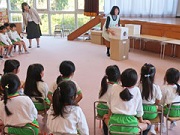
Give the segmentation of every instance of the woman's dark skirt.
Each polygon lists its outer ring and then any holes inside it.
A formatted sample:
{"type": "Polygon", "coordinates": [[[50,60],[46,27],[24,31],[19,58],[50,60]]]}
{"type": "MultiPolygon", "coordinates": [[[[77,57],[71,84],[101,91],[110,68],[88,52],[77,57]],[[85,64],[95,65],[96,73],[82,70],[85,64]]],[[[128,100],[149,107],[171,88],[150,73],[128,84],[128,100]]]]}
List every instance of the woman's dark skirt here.
{"type": "Polygon", "coordinates": [[[33,21],[29,22],[28,23],[28,24],[26,28],[27,35],[27,39],[41,38],[39,37],[42,36],[41,31],[39,24],[37,24],[33,21]]]}

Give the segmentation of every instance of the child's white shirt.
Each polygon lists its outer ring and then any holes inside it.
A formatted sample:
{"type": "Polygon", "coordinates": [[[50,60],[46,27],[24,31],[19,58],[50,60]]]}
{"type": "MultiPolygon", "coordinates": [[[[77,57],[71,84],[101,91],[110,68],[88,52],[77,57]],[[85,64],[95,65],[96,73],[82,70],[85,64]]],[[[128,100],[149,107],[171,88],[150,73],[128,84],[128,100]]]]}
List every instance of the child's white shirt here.
{"type": "Polygon", "coordinates": [[[54,117],[52,114],[53,114],[53,109],[51,105],[51,107],[48,111],[47,124],[47,128],[48,126],[49,133],[62,133],[77,134],[77,130],[79,131],[81,135],[89,135],[89,130],[85,116],[82,110],[79,106],[73,106],[69,105],[71,106],[66,106],[66,108],[65,108],[68,113],[66,114],[64,114],[64,118],[60,116],[59,116],[55,118],[54,117]]]}
{"type": "Polygon", "coordinates": [[[37,119],[37,111],[31,99],[27,96],[18,96],[13,98],[12,98],[7,101],[7,106],[10,112],[12,112],[12,115],[8,116],[6,114],[5,110],[4,101],[0,101],[0,119],[3,121],[4,125],[10,124],[9,125],[23,126],[27,124],[27,123],[31,123],[35,120],[37,119]]]}
{"type": "MultiPolygon", "coordinates": [[[[161,100],[162,96],[162,93],[160,88],[159,85],[153,84],[153,95],[152,100],[150,97],[148,101],[145,99],[142,100],[142,103],[145,104],[155,104],[156,100],[161,100]]],[[[142,85],[141,83],[139,87],[141,92],[142,94],[142,85]]]]}
{"type": "Polygon", "coordinates": [[[142,99],[141,95],[140,90],[139,88],[135,86],[131,88],[129,88],[129,92],[133,95],[133,98],[129,101],[123,101],[120,97],[120,92],[122,92],[125,88],[121,87],[123,86],[117,85],[113,85],[110,95],[110,100],[108,104],[108,106],[110,109],[112,113],[117,114],[134,115],[132,116],[142,117],[143,115],[142,99]]]}
{"type": "Polygon", "coordinates": [[[162,99],[162,103],[163,105],[170,104],[173,102],[180,102],[180,95],[178,95],[177,91],[176,93],[177,87],[176,85],[163,85],[162,88],[162,96],[163,94],[162,99]]]}
{"type": "Polygon", "coordinates": [[[9,33],[9,35],[10,39],[15,41],[15,42],[19,41],[17,39],[21,40],[22,42],[22,40],[18,33],[16,32],[18,31],[14,31],[10,30],[9,33]]]}
{"type": "Polygon", "coordinates": [[[0,33],[0,41],[4,43],[6,45],[12,45],[12,43],[7,33],[3,34],[4,33],[0,33]]]}
{"type": "Polygon", "coordinates": [[[40,92],[41,92],[42,96],[44,99],[47,98],[48,93],[49,89],[48,85],[44,82],[40,81],[37,82],[37,87],[40,92]]]}

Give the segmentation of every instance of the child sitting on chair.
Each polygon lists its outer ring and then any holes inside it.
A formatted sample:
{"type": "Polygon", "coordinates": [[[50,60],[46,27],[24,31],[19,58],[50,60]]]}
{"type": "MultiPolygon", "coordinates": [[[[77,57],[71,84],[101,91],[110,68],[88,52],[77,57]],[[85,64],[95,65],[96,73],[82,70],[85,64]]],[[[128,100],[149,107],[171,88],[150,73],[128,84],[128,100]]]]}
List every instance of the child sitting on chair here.
{"type": "Polygon", "coordinates": [[[71,81],[63,81],[59,83],[53,95],[52,101],[52,105],[48,112],[47,124],[48,130],[49,128],[49,133],[56,134],[77,134],[78,132],[82,135],[89,135],[89,131],[85,116],[82,110],[76,103],[76,97],[77,89],[75,83],[74,83],[71,81]]]}
{"type": "MultiPolygon", "coordinates": [[[[2,45],[0,46],[3,46],[6,50],[7,48],[7,51],[5,55],[5,58],[13,57],[12,51],[13,45],[6,32],[7,32],[6,27],[4,26],[0,26],[0,40],[2,45]]],[[[2,53],[4,54],[3,50],[2,53]]]]}
{"type": "Polygon", "coordinates": [[[1,80],[1,88],[2,86],[4,96],[3,97],[3,101],[0,101],[0,119],[6,127],[6,125],[25,127],[23,128],[18,128],[14,127],[8,128],[7,129],[8,134],[15,134],[28,135],[32,135],[32,131],[27,128],[31,128],[35,134],[36,135],[38,135],[39,129],[38,122],[36,121],[37,117],[37,111],[33,103],[29,97],[25,96],[19,96],[18,92],[17,91],[20,86],[20,81],[18,77],[14,74],[12,73],[8,73],[3,76],[1,80]]]}
{"type": "MultiPolygon", "coordinates": [[[[164,79],[164,83],[165,83],[163,87],[162,88],[162,103],[165,107],[164,108],[164,114],[167,115],[168,111],[168,105],[174,102],[180,102],[180,85],[178,84],[180,79],[180,73],[178,69],[173,68],[169,68],[166,72],[164,79]]],[[[180,112],[179,110],[175,110],[177,107],[177,109],[180,108],[180,104],[176,104],[171,106],[172,110],[170,110],[169,115],[171,117],[180,117],[180,112]]],[[[170,129],[171,129],[177,125],[178,124],[174,121],[171,121],[170,129]]],[[[166,130],[168,130],[167,128],[166,130]]]]}
{"type": "Polygon", "coordinates": [[[23,53],[22,52],[22,46],[25,52],[26,53],[30,53],[27,51],[26,44],[25,43],[19,35],[16,30],[16,26],[13,22],[11,25],[10,23],[10,29],[9,36],[11,40],[14,45],[18,45],[19,47],[19,54],[23,53]]]}

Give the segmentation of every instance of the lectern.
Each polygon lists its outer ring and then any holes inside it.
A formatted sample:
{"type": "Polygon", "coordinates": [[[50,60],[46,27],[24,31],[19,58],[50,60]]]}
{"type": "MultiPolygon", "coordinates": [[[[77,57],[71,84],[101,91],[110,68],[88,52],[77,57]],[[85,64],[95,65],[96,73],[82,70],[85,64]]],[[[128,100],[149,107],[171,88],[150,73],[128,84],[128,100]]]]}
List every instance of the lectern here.
{"type": "Polygon", "coordinates": [[[115,28],[111,28],[115,33],[115,35],[110,34],[109,36],[110,40],[110,58],[113,60],[121,61],[122,60],[128,59],[129,45],[128,32],[128,28],[124,27],[119,27],[115,28]]]}

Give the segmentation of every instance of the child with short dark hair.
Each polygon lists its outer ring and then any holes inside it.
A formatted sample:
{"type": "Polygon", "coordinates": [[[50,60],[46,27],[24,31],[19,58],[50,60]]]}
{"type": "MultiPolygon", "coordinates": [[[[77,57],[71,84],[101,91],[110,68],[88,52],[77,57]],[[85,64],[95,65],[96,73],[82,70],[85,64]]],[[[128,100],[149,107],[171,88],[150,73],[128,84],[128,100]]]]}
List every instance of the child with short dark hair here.
{"type": "MultiPolygon", "coordinates": [[[[38,135],[39,130],[38,127],[38,122],[36,121],[37,117],[37,111],[33,103],[29,97],[25,96],[19,96],[19,93],[18,95],[17,91],[20,86],[20,81],[18,77],[14,74],[13,73],[9,73],[2,76],[1,82],[1,86],[3,90],[4,95],[3,99],[5,100],[1,101],[0,102],[0,118],[2,121],[4,125],[20,126],[29,127],[33,129],[36,135],[38,135]]],[[[8,133],[11,134],[21,134],[32,135],[32,133],[29,129],[23,128],[8,128],[8,133]]]]}
{"type": "Polygon", "coordinates": [[[76,97],[77,89],[75,83],[71,81],[62,81],[62,82],[58,84],[57,88],[54,92],[52,100],[52,105],[48,112],[47,122],[47,126],[49,130],[49,133],[66,134],[77,134],[78,132],[82,135],[89,135],[89,131],[85,116],[82,110],[79,106],[76,105],[76,97]]]}
{"type": "Polygon", "coordinates": [[[11,40],[14,45],[18,45],[19,47],[19,52],[21,55],[22,51],[22,46],[24,49],[25,53],[30,53],[27,51],[26,44],[25,43],[19,35],[16,30],[16,25],[13,23],[10,24],[10,29],[9,36],[11,40]]]}
{"type": "MultiPolygon", "coordinates": [[[[110,100],[108,104],[109,109],[110,109],[108,114],[104,115],[104,118],[107,124],[108,123],[109,125],[114,124],[120,124],[131,125],[135,126],[140,127],[143,132],[143,135],[147,135],[150,128],[150,121],[146,120],[143,120],[142,115],[143,117],[143,111],[141,94],[139,88],[135,86],[137,82],[138,78],[137,73],[134,69],[129,68],[122,72],[121,77],[122,86],[118,85],[113,85],[112,88],[110,95],[110,100]]],[[[125,132],[137,134],[139,132],[138,128],[118,127],[115,126],[110,128],[110,131],[121,132],[125,132]]]]}
{"type": "Polygon", "coordinates": [[[6,60],[4,64],[4,69],[3,70],[4,74],[11,73],[17,74],[19,72],[20,62],[18,60],[14,59],[8,59],[10,60],[6,60]]]}
{"type": "MultiPolygon", "coordinates": [[[[180,102],[180,85],[178,84],[179,82],[180,77],[180,73],[178,69],[173,68],[169,68],[166,72],[164,79],[164,86],[162,88],[162,95],[163,95],[162,99],[162,103],[165,107],[165,109],[164,114],[167,115],[167,111],[168,111],[167,105],[168,105],[174,102],[180,102]]],[[[180,111],[178,110],[171,110],[169,114],[170,117],[179,117],[180,115],[180,111]]],[[[177,125],[175,121],[172,121],[170,126],[170,130],[171,129],[175,126],[177,125]]],[[[180,108],[180,104],[178,105],[172,105],[172,108],[180,108]]]]}
{"type": "MultiPolygon", "coordinates": [[[[59,69],[59,73],[60,71],[61,75],[57,77],[57,79],[55,83],[53,83],[52,88],[50,90],[48,94],[48,98],[52,101],[52,95],[55,90],[56,89],[59,82],[60,81],[66,81],[70,80],[72,81],[72,78],[74,74],[75,70],[75,66],[73,62],[69,61],[64,61],[60,64],[59,69]]],[[[82,98],[82,91],[81,89],[75,81],[73,81],[76,85],[77,89],[77,94],[76,103],[78,103],[82,98]]]]}
{"type": "MultiPolygon", "coordinates": [[[[13,45],[6,32],[7,31],[5,26],[0,26],[0,40],[1,44],[0,45],[7,49],[7,51],[5,57],[6,58],[12,57],[13,56],[12,51],[13,45]]],[[[4,52],[2,49],[2,54],[3,56],[4,52]]]]}
{"type": "MultiPolygon", "coordinates": [[[[151,120],[156,118],[158,116],[157,109],[157,105],[160,103],[162,96],[161,90],[159,86],[155,84],[154,85],[154,80],[156,71],[155,67],[151,64],[148,64],[146,63],[142,66],[141,71],[140,85],[139,87],[141,91],[142,96],[143,110],[145,112],[143,116],[143,119],[151,120]],[[152,113],[146,113],[146,111],[151,111],[152,113]],[[156,113],[153,113],[154,111],[156,113]]],[[[152,125],[150,131],[152,134],[156,134],[155,127],[155,125],[152,125]]]]}

